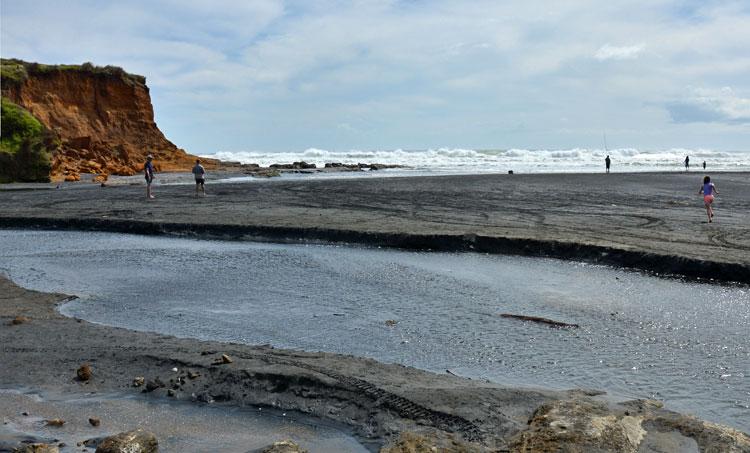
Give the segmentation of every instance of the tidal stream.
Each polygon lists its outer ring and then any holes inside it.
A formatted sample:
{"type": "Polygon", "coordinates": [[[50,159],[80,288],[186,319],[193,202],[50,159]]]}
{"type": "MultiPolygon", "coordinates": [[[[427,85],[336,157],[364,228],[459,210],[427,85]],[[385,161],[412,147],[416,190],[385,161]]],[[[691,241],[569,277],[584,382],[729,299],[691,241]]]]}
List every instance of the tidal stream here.
{"type": "Polygon", "coordinates": [[[464,253],[435,253],[318,245],[290,245],[199,240],[100,233],[0,230],[0,271],[27,288],[78,295],[78,299],[64,305],[60,312],[96,323],[186,337],[358,355],[435,371],[519,386],[603,389],[616,398],[653,398],[665,401],[666,407],[750,432],[750,287],[739,285],[720,285],[661,278],[637,272],[559,260],[464,253]],[[499,316],[503,313],[537,316],[580,325],[578,329],[561,329],[499,316]]]}

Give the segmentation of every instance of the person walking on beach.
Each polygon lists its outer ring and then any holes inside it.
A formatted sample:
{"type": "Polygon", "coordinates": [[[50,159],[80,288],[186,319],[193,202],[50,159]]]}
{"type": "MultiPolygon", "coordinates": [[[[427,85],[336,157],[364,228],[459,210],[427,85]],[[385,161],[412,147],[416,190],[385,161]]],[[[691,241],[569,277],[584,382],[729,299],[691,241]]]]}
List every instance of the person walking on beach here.
{"type": "Polygon", "coordinates": [[[689,171],[689,156],[686,156],[684,163],[686,171],[689,171]]]}
{"type": "Polygon", "coordinates": [[[154,179],[154,173],[155,173],[152,161],[153,160],[153,156],[149,154],[147,157],[147,161],[144,165],[144,171],[145,177],[147,184],[147,198],[151,199],[156,198],[152,194],[152,190],[151,186],[154,179]]]}
{"type": "Polygon", "coordinates": [[[606,173],[610,173],[610,170],[611,160],[609,155],[607,155],[605,159],[605,161],[606,173]]]}
{"type": "Polygon", "coordinates": [[[705,176],[703,180],[703,184],[699,191],[699,194],[703,194],[704,198],[704,204],[707,212],[708,222],[711,223],[714,216],[714,213],[712,208],[712,204],[714,200],[714,194],[718,195],[718,191],[716,189],[709,176],[705,176]]]}
{"type": "Polygon", "coordinates": [[[196,163],[192,170],[193,175],[194,173],[196,186],[195,189],[195,195],[198,196],[200,191],[205,197],[205,170],[201,163],[200,159],[196,159],[196,163]]]}
{"type": "Polygon", "coordinates": [[[706,168],[706,161],[703,161],[702,166],[705,171],[706,168]]]}

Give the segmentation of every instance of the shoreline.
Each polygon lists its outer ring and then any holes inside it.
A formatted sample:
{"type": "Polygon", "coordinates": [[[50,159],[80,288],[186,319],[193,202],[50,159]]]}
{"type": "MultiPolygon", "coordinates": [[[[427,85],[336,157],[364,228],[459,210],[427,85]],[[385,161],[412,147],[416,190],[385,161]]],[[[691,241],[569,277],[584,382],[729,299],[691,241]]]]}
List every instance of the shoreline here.
{"type": "Polygon", "coordinates": [[[524,451],[535,448],[612,448],[624,451],[645,446],[655,449],[680,445],[750,452],[750,437],[741,432],[662,409],[661,403],[648,400],[613,402],[602,396],[603,392],[581,389],[562,391],[510,387],[446,374],[440,375],[400,365],[379,363],[375,360],[320,352],[314,353],[181,338],[98,325],[60,315],[56,307],[71,297],[25,290],[0,275],[0,362],[9,365],[0,370],[0,386],[51,389],[64,394],[123,392],[142,392],[132,384],[135,376],[144,376],[152,398],[244,407],[263,407],[295,412],[350,428],[373,451],[406,435],[417,436],[424,445],[450,445],[470,451],[524,451]],[[85,382],[75,379],[77,366],[90,362],[94,378],[85,382]],[[9,322],[20,314],[29,320],[17,326],[9,322]],[[216,362],[222,353],[231,358],[231,363],[216,362]]]}

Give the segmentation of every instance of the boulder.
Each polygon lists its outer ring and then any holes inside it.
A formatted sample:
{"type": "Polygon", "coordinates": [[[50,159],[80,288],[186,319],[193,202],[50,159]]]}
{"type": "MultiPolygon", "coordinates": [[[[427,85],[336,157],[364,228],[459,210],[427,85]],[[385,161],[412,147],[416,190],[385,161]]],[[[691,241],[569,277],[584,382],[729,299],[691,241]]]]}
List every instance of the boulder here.
{"type": "Polygon", "coordinates": [[[137,430],[120,433],[106,438],[100,442],[96,449],[96,453],[154,453],[158,452],[158,441],[153,433],[138,428],[137,430]]]}

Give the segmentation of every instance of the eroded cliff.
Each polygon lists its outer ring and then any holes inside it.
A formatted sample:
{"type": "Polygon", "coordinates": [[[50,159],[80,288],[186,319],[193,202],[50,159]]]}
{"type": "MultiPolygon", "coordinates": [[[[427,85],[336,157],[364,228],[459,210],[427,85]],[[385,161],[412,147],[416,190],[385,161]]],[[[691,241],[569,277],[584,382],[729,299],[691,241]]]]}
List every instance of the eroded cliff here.
{"type": "Polygon", "coordinates": [[[14,60],[2,59],[2,96],[22,107],[31,114],[59,139],[57,148],[52,150],[51,178],[77,180],[80,173],[93,173],[105,178],[109,175],[132,175],[142,170],[146,155],[153,154],[157,171],[171,171],[188,170],[196,159],[169,141],[156,125],[148,87],[144,77],[127,73],[119,67],[97,67],[87,63],[80,65],[45,65],[14,60]]]}

